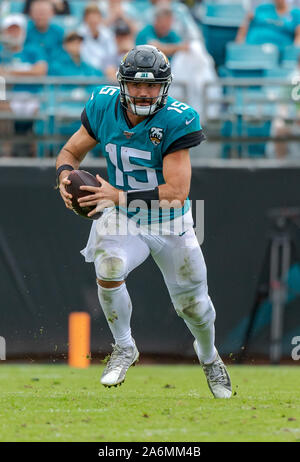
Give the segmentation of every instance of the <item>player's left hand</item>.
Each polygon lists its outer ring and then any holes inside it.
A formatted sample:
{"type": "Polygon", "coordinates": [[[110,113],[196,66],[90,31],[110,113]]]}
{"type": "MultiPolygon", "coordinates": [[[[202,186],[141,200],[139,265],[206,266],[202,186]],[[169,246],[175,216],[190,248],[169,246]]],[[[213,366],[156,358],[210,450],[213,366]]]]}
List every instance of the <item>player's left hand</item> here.
{"type": "Polygon", "coordinates": [[[114,187],[109,183],[97,174],[96,177],[99,182],[102,185],[98,187],[90,186],[80,186],[80,189],[91,192],[93,194],[78,199],[78,204],[82,207],[97,205],[88,215],[90,217],[102,210],[106,207],[110,207],[121,203],[124,197],[124,192],[114,187]]]}

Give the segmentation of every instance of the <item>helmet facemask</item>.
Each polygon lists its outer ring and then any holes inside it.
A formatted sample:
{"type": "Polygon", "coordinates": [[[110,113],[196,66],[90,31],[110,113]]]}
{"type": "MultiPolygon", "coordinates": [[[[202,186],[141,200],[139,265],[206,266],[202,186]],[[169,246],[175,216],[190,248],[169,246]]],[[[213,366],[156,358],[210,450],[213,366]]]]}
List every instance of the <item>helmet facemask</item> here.
{"type": "MultiPolygon", "coordinates": [[[[131,95],[128,89],[127,80],[121,84],[124,86],[124,99],[125,107],[131,112],[136,115],[143,116],[148,116],[153,114],[158,111],[164,106],[166,97],[168,93],[168,89],[170,84],[166,83],[161,83],[159,92],[158,96],[152,97],[135,97],[131,95]],[[144,100],[149,101],[150,105],[141,105],[138,103],[146,101],[144,100]]],[[[146,83],[151,83],[146,81],[142,81],[146,83]]],[[[158,85],[160,83],[154,82],[158,85]]],[[[121,100],[122,104],[124,102],[121,100]]]]}
{"type": "Polygon", "coordinates": [[[171,68],[167,57],[159,50],[155,47],[148,45],[140,45],[133,49],[125,55],[121,62],[117,73],[117,77],[120,87],[120,102],[124,108],[134,114],[140,116],[149,116],[157,112],[164,107],[167,101],[169,87],[172,80],[171,68]],[[128,89],[128,83],[161,84],[159,94],[154,97],[136,97],[131,95],[128,89]],[[147,105],[140,102],[147,102],[147,105]]]}

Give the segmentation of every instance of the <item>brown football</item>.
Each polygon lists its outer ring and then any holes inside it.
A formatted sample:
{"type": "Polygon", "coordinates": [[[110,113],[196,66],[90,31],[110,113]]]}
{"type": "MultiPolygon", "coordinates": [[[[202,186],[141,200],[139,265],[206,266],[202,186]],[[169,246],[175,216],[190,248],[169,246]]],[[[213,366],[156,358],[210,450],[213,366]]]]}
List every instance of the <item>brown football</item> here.
{"type": "Polygon", "coordinates": [[[95,176],[86,171],[82,170],[72,170],[67,178],[71,181],[71,184],[65,186],[68,193],[72,195],[72,206],[75,213],[83,217],[96,220],[102,215],[102,212],[97,213],[91,217],[87,216],[89,212],[93,210],[96,207],[94,206],[81,207],[78,202],[78,198],[93,194],[89,191],[80,190],[80,186],[86,185],[87,186],[94,186],[99,187],[101,185],[95,176]]]}

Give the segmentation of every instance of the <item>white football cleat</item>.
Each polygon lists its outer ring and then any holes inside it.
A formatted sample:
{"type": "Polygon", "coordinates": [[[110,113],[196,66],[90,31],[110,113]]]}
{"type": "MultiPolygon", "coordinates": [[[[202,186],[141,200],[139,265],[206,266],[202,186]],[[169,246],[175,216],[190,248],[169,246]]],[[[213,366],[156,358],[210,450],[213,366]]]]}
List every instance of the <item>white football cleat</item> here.
{"type": "Polygon", "coordinates": [[[125,379],[126,373],[130,366],[134,366],[137,361],[139,357],[139,353],[134,342],[134,346],[130,347],[122,348],[116,344],[117,345],[113,345],[113,351],[107,364],[102,374],[100,382],[106,387],[121,385],[125,379]]]}
{"type": "Polygon", "coordinates": [[[202,363],[199,358],[197,341],[195,340],[193,344],[194,348],[207,379],[207,382],[210,389],[215,398],[230,398],[232,394],[232,391],[230,378],[226,368],[217,351],[215,360],[211,363],[207,364],[202,363]]]}

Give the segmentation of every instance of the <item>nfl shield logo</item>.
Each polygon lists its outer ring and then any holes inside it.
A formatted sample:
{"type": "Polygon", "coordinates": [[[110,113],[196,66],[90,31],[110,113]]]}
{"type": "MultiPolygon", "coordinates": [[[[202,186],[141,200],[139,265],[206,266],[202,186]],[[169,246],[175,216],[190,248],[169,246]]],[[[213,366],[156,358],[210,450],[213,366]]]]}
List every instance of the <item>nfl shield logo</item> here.
{"type": "Polygon", "coordinates": [[[122,133],[127,137],[125,138],[129,139],[135,134],[133,132],[125,131],[122,133]]]}

